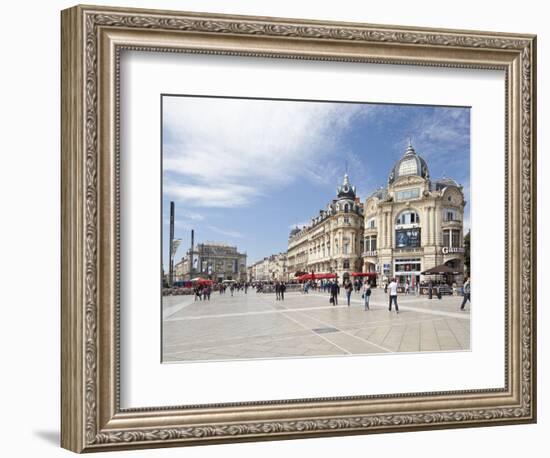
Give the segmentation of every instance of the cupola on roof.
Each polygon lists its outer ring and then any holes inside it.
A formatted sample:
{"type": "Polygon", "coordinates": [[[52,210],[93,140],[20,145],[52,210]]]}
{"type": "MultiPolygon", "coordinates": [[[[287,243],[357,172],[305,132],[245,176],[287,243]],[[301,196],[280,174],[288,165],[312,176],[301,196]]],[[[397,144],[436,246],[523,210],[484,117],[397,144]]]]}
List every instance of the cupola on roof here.
{"type": "Polygon", "coordinates": [[[356,196],[356,187],[350,185],[349,177],[346,173],[343,180],[342,185],[337,188],[337,195],[338,199],[347,199],[354,200],[356,196]]]}
{"type": "Polygon", "coordinates": [[[410,140],[408,146],[402,158],[396,163],[391,171],[388,179],[388,183],[391,184],[398,179],[404,176],[409,176],[413,175],[423,177],[421,178],[429,179],[429,173],[426,161],[417,154],[410,140]]]}

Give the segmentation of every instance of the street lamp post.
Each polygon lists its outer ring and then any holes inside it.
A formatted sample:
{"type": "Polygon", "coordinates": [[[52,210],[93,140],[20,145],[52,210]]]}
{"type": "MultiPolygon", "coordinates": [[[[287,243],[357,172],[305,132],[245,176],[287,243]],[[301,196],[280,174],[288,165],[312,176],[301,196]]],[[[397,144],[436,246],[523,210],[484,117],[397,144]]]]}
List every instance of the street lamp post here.
{"type": "Polygon", "coordinates": [[[170,203],[170,224],[169,247],[169,287],[173,287],[173,275],[174,271],[173,260],[173,253],[172,255],[173,250],[174,232],[174,219],[175,205],[172,200],[170,203]]]}
{"type": "Polygon", "coordinates": [[[181,242],[181,239],[174,239],[174,230],[175,208],[174,201],[170,201],[170,228],[169,251],[169,277],[168,279],[169,287],[172,287],[174,282],[174,257],[181,242]]]}

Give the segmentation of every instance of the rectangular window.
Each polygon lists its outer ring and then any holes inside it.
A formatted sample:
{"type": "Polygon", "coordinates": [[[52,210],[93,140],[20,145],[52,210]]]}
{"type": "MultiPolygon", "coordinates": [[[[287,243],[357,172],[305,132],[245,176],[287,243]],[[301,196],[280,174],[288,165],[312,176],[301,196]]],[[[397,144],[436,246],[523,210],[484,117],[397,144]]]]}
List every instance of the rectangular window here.
{"type": "Polygon", "coordinates": [[[376,236],[367,236],[369,237],[365,238],[365,251],[376,251],[377,247],[376,246],[376,236]]]}
{"type": "Polygon", "coordinates": [[[450,237],[449,230],[444,230],[443,233],[443,245],[446,247],[450,247],[450,237]]]}
{"type": "Polygon", "coordinates": [[[414,189],[410,189],[396,192],[396,201],[403,201],[407,200],[416,199],[420,197],[420,188],[412,188],[414,189]]]}
{"type": "Polygon", "coordinates": [[[452,247],[454,247],[455,248],[460,246],[460,231],[456,230],[453,230],[452,233],[452,247]]]}
{"type": "Polygon", "coordinates": [[[345,269],[349,269],[350,264],[349,259],[345,259],[343,262],[343,268],[345,269]]]}
{"type": "Polygon", "coordinates": [[[421,272],[421,263],[419,259],[401,259],[395,261],[395,272],[403,273],[410,272],[421,272]]]}
{"type": "Polygon", "coordinates": [[[459,219],[457,211],[454,209],[450,209],[448,208],[443,210],[444,220],[445,221],[458,221],[459,219]]]}

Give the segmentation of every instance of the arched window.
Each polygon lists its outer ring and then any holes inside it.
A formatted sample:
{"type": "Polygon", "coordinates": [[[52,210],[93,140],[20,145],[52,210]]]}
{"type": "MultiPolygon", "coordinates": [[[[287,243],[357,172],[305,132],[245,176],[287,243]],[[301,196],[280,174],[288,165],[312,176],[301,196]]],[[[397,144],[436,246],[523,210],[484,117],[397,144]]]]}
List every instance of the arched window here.
{"type": "Polygon", "coordinates": [[[368,229],[372,229],[376,228],[376,221],[375,217],[371,217],[373,218],[368,219],[366,225],[366,226],[368,229]]]}
{"type": "Polygon", "coordinates": [[[350,205],[346,204],[344,206],[344,212],[347,212],[345,213],[349,212],[349,206],[350,205]]]}
{"type": "Polygon", "coordinates": [[[413,210],[406,210],[399,215],[396,222],[397,225],[418,224],[420,223],[420,219],[418,213],[417,213],[413,210]]]}

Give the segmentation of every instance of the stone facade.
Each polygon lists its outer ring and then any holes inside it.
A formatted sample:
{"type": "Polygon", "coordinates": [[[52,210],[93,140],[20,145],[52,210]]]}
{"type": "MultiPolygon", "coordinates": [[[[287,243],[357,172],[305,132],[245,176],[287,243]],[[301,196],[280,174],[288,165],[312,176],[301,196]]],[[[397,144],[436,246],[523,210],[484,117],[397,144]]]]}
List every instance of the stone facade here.
{"type": "Polygon", "coordinates": [[[245,281],[247,274],[246,264],[247,260],[247,255],[238,251],[237,247],[218,242],[206,242],[197,245],[191,256],[191,250],[188,251],[185,257],[175,265],[176,279],[188,280],[195,277],[202,277],[211,279],[215,281],[232,280],[245,281]]]}
{"type": "Polygon", "coordinates": [[[287,262],[289,275],[306,272],[327,273],[336,273],[341,281],[355,271],[361,271],[362,265],[363,210],[363,206],[356,194],[355,186],[351,185],[347,173],[342,184],[337,190],[337,198],[327,205],[326,209],[320,211],[318,216],[312,218],[309,224],[301,228],[296,228],[291,231],[288,242],[287,262]]]}
{"type": "MultiPolygon", "coordinates": [[[[390,172],[387,187],[377,190],[366,199],[364,206],[364,233],[363,272],[378,272],[379,281],[396,277],[399,283],[417,284],[421,281],[430,279],[421,275],[422,271],[444,264],[459,272],[464,272],[463,218],[465,202],[462,187],[452,179],[431,180],[426,162],[416,152],[410,143],[402,158],[398,161],[390,172]]],[[[453,280],[460,285],[463,280],[463,274],[454,276],[453,280]]]]}
{"type": "Polygon", "coordinates": [[[287,253],[280,253],[274,255],[268,256],[247,267],[247,277],[249,282],[260,281],[289,281],[287,266],[287,253]]]}

